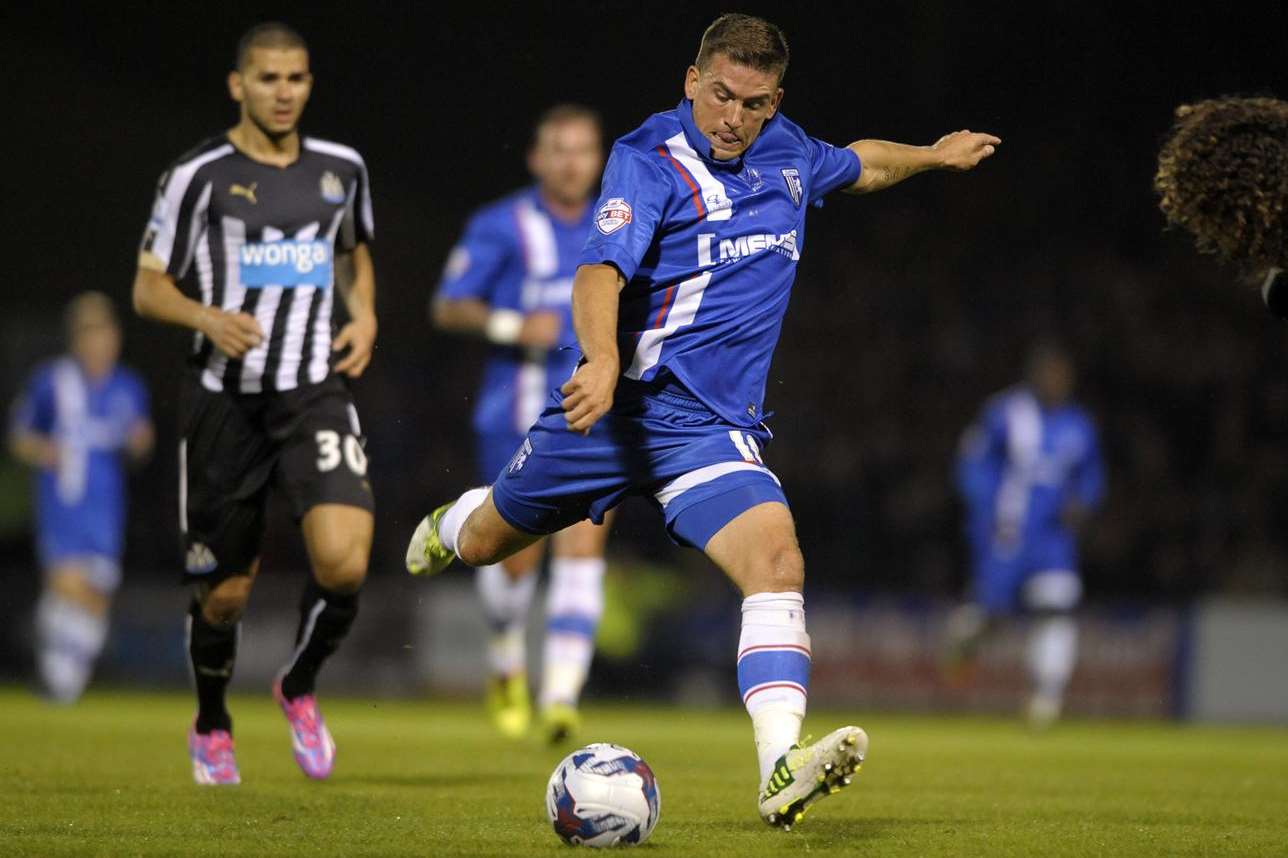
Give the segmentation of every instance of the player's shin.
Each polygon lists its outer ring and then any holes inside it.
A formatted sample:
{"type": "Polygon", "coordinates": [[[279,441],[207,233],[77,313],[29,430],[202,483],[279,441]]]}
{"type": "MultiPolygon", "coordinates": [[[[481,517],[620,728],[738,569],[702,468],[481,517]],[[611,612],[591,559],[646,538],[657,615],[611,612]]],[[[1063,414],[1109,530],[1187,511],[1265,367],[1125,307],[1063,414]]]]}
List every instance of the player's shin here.
{"type": "Polygon", "coordinates": [[[481,487],[468,490],[444,513],[438,524],[438,534],[443,546],[460,556],[459,538],[462,527],[472,512],[484,503],[488,495],[489,487],[481,487]]]}
{"type": "Polygon", "coordinates": [[[281,682],[282,694],[288,701],[313,692],[318,673],[325,660],[334,653],[353,624],[358,611],[358,592],[344,593],[322,588],[311,575],[305,585],[300,604],[300,624],[297,631],[296,646],[292,659],[283,672],[281,682]]]}
{"type": "Polygon", "coordinates": [[[36,621],[38,636],[38,666],[45,689],[52,699],[62,703],[70,703],[79,698],[89,680],[95,662],[103,646],[107,631],[107,618],[80,605],[55,592],[45,591],[38,604],[36,621]]]}
{"type": "Polygon", "coordinates": [[[483,612],[489,627],[488,658],[490,672],[496,677],[508,677],[523,673],[526,668],[526,652],[525,641],[528,615],[536,584],[536,575],[530,573],[514,578],[509,575],[501,564],[495,564],[478,568],[475,581],[483,612]]]}
{"type": "Polygon", "coordinates": [[[1035,692],[1030,702],[1029,713],[1036,726],[1045,726],[1057,717],[1062,707],[1064,691],[1073,671],[1076,659],[1078,630],[1074,618],[1066,614],[1047,614],[1034,619],[1028,642],[1028,662],[1035,692]]]}
{"type": "Polygon", "coordinates": [[[231,731],[231,718],[226,707],[226,688],[231,679],[236,655],[240,624],[216,625],[209,623],[205,618],[199,602],[194,600],[190,606],[187,629],[189,654],[198,705],[195,729],[197,733],[207,734],[215,730],[231,731]]]}
{"type": "Polygon", "coordinates": [[[777,760],[799,740],[802,721],[805,713],[810,663],[810,641],[806,630],[802,595],[793,592],[755,594],[744,599],[737,668],[738,682],[743,701],[752,719],[762,784],[771,775],[777,760]]]}
{"type": "Polygon", "coordinates": [[[603,578],[606,563],[600,557],[582,558],[554,557],[551,563],[550,585],[547,600],[547,624],[543,660],[543,676],[539,703],[544,711],[555,705],[575,707],[585,683],[593,656],[595,635],[603,610],[603,578]]]}

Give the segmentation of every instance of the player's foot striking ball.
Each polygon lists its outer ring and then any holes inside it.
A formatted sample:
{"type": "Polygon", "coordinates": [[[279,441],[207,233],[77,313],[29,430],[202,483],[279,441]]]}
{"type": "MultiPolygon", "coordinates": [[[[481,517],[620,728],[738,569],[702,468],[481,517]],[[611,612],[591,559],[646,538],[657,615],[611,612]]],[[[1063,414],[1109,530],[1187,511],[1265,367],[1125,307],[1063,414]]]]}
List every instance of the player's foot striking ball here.
{"type": "Polygon", "coordinates": [[[862,729],[851,726],[838,729],[817,742],[798,743],[777,760],[771,773],[761,784],[758,803],[759,813],[766,823],[788,830],[803,818],[806,812],[814,803],[849,786],[861,767],[868,749],[868,737],[862,729]]]}
{"type": "MultiPolygon", "coordinates": [[[[686,75],[682,100],[614,143],[573,287],[573,320],[582,357],[572,378],[556,391],[490,489],[469,490],[438,518],[433,538],[416,531],[411,548],[437,542],[471,566],[498,563],[541,538],[585,519],[596,522],[629,495],[647,496],[660,510],[673,540],[705,552],[744,594],[736,671],[741,696],[752,722],[761,782],[768,783],[784,757],[793,794],[771,807],[777,815],[802,809],[825,793],[792,786],[799,771],[816,779],[815,759],[836,770],[858,766],[836,748],[852,728],[843,728],[835,746],[798,748],[809,683],[810,649],[803,598],[804,566],[786,496],[763,458],[772,436],[764,422],[766,379],[804,242],[807,211],[835,190],[859,194],[881,190],[928,169],[969,170],[994,153],[999,138],[961,130],[923,148],[867,139],[839,148],[812,137],[779,112],[789,49],[779,27],[759,18],[730,13],[711,24],[686,75]]],[[[416,567],[432,563],[424,551],[412,552],[416,567]]],[[[829,771],[820,771],[828,788],[839,785],[829,771]]]]}
{"type": "Polygon", "coordinates": [[[1176,111],[1176,121],[1161,151],[1154,185],[1160,196],[1160,206],[1169,223],[1191,233],[1200,252],[1213,254],[1263,285],[1263,295],[1271,311],[1281,316],[1288,314],[1288,304],[1279,293],[1278,274],[1288,267],[1288,103],[1271,97],[1214,99],[1180,106],[1176,111]]]}
{"type": "Polygon", "coordinates": [[[220,759],[231,760],[233,724],[224,699],[236,660],[239,622],[257,573],[269,488],[285,492],[303,536],[312,567],[301,597],[296,645],[274,691],[290,721],[294,755],[308,777],[326,777],[335,748],[317,711],[313,688],[323,663],[337,649],[355,620],[373,535],[373,503],[362,430],[346,379],[360,376],[371,358],[376,332],[373,268],[369,249],[373,228],[367,171],[361,156],[350,147],[301,135],[296,129],[312,84],[307,47],[298,33],[280,23],[254,26],[241,40],[227,87],[240,106],[239,124],[182,156],[162,177],[142,244],[134,286],[134,305],[142,316],[195,330],[182,397],[179,523],[186,547],[185,580],[195,587],[189,614],[189,651],[198,705],[193,744],[207,761],[193,768],[197,782],[219,781],[220,759]],[[350,320],[332,337],[333,303],[338,294],[346,303],[350,320]]]}

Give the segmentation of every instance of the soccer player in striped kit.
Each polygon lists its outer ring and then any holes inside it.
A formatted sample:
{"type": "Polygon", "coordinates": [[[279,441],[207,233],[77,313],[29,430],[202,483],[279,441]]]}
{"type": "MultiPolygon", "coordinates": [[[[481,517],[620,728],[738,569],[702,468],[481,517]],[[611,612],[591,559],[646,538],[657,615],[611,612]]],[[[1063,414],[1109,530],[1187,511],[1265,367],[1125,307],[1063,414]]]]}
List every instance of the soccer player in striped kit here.
{"type": "Polygon", "coordinates": [[[871,193],[931,169],[969,170],[993,153],[999,138],[960,130],[922,148],[866,139],[838,148],[811,137],[779,112],[788,57],[787,41],[777,26],[758,18],[730,13],[717,19],[706,31],[677,107],[654,115],[615,144],[608,160],[590,237],[580,258],[573,289],[573,319],[583,359],[571,380],[553,392],[546,409],[492,487],[472,489],[424,518],[409,541],[406,565],[415,573],[440,568],[457,556],[470,565],[495,563],[546,535],[586,518],[596,521],[629,494],[653,499],[673,540],[704,551],[744,593],[737,674],[743,700],[752,719],[761,780],[757,800],[760,817],[771,825],[792,826],[814,802],[849,784],[869,744],[864,731],[847,725],[812,743],[800,741],[808,681],[810,644],[803,605],[804,564],[783,490],[762,459],[771,436],[763,421],[766,378],[805,238],[805,212],[831,192],[871,193]]]}
{"type": "Polygon", "coordinates": [[[299,523],[312,568],[303,592],[297,645],[272,690],[288,721],[294,757],[307,777],[326,778],[334,763],[335,745],[318,709],[313,687],[319,670],[352,626],[367,568],[373,529],[373,501],[360,422],[344,377],[357,378],[370,361],[376,335],[370,189],[364,159],[350,147],[301,135],[297,127],[312,85],[307,47],[298,33],[282,23],[265,23],[250,29],[241,40],[227,86],[241,110],[238,124],[181,157],[163,174],[141,248],[133,292],[135,309],[144,317],[192,329],[194,336],[183,394],[179,516],[186,554],[184,578],[195,586],[189,614],[189,650],[199,709],[188,738],[194,778],[205,785],[239,783],[225,693],[234,665],[240,619],[257,572],[269,489],[284,492],[299,523]],[[349,320],[334,334],[332,314],[338,291],[349,320]]]}
{"type": "MultiPolygon", "coordinates": [[[[571,317],[571,288],[577,260],[592,224],[590,204],[603,163],[601,124],[597,114],[585,107],[567,104],[548,109],[536,124],[527,163],[536,183],[475,211],[449,258],[432,307],[433,322],[441,329],[484,337],[493,344],[474,412],[478,476],[484,483],[496,479],[544,408],[550,389],[571,377],[579,357],[571,317]]],[[[550,742],[562,741],[580,726],[576,707],[593,655],[594,635],[603,607],[604,546],[608,528],[585,519],[552,536],[542,680],[538,697],[541,734],[550,742]]],[[[531,715],[526,672],[526,621],[545,544],[539,541],[499,563],[478,568],[475,582],[490,630],[487,703],[496,727],[506,736],[519,737],[528,731],[531,715]]]]}
{"type": "Polygon", "coordinates": [[[44,573],[44,587],[36,609],[36,662],[45,692],[53,702],[72,703],[81,696],[106,639],[111,600],[120,582],[126,511],[124,461],[139,461],[150,455],[154,438],[147,390],[136,372],[118,364],[122,336],[111,300],[100,292],[85,292],[70,303],[65,316],[70,352],[37,368],[13,408],[9,439],[10,453],[34,470],[37,546],[44,573]]]}

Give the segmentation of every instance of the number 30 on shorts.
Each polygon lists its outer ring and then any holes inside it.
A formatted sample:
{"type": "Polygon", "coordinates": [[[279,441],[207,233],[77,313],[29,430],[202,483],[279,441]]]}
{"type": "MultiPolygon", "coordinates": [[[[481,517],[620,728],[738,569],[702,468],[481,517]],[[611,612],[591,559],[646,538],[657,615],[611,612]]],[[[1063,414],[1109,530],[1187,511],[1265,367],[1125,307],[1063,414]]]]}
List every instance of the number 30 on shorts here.
{"type": "Polygon", "coordinates": [[[367,469],[367,459],[358,438],[351,434],[341,434],[333,430],[321,430],[316,433],[315,438],[318,445],[318,454],[317,467],[320,472],[329,472],[338,467],[342,460],[355,475],[364,476],[367,469]]]}

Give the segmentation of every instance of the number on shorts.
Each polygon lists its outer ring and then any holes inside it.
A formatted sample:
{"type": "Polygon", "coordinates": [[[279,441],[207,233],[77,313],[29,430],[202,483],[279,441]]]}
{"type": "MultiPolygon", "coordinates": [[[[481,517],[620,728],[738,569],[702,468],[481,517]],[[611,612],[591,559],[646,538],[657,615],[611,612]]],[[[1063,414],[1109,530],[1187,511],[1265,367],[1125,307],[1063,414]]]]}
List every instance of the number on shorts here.
{"type": "Polygon", "coordinates": [[[367,468],[367,459],[358,438],[351,434],[344,435],[342,443],[340,433],[333,430],[320,430],[315,435],[319,457],[317,461],[317,469],[323,473],[336,469],[343,460],[350,470],[358,476],[365,475],[367,468]]]}

